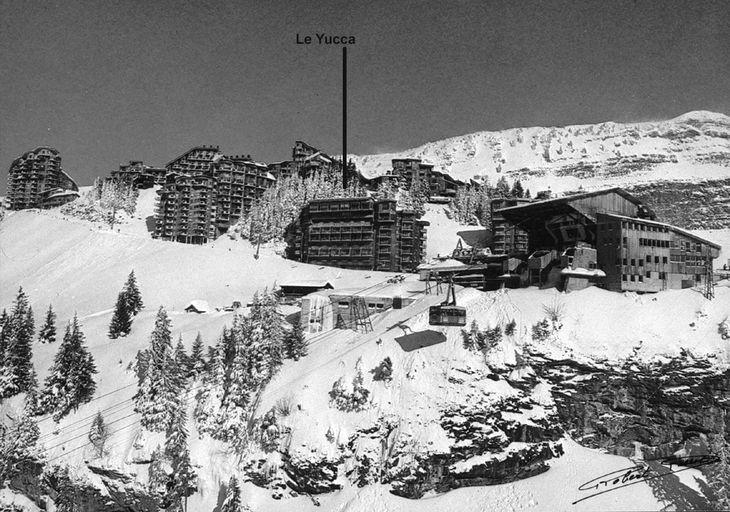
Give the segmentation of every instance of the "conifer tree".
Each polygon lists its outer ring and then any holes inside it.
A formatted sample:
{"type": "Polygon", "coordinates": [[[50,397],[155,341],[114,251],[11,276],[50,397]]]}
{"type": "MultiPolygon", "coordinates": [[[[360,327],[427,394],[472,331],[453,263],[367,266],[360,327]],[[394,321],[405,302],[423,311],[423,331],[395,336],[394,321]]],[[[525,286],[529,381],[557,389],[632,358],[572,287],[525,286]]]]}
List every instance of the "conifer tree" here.
{"type": "MultiPolygon", "coordinates": [[[[252,338],[261,349],[260,354],[254,353],[254,359],[261,359],[266,367],[264,380],[270,380],[282,364],[284,334],[281,316],[278,312],[278,305],[274,293],[269,293],[266,289],[260,294],[255,292],[250,316],[252,331],[252,338]]],[[[263,381],[259,381],[255,383],[258,385],[263,381]]]]}
{"type": "Polygon", "coordinates": [[[292,359],[297,360],[307,355],[307,342],[301,325],[301,321],[299,318],[292,326],[291,331],[286,334],[284,341],[284,349],[286,357],[292,359]]]}
{"type": "Polygon", "coordinates": [[[502,197],[509,197],[510,193],[510,189],[509,184],[505,176],[503,176],[496,182],[496,192],[497,196],[502,197]]]}
{"type": "MultiPolygon", "coordinates": [[[[4,363],[0,377],[0,397],[9,397],[26,390],[29,382],[32,365],[32,341],[34,330],[32,313],[27,296],[21,286],[19,290],[13,305],[13,309],[6,326],[8,331],[6,340],[7,346],[5,350],[4,363]]],[[[5,335],[5,327],[2,334],[5,335]]]]}
{"type": "Polygon", "coordinates": [[[513,183],[513,184],[512,188],[510,192],[510,196],[517,198],[522,198],[524,195],[524,190],[521,183],[519,179],[513,183]]]}
{"type": "Polygon", "coordinates": [[[133,269],[130,273],[124,286],[123,293],[124,293],[128,304],[128,307],[131,317],[139,313],[143,307],[142,297],[138,287],[134,271],[133,269]]]}
{"type": "Polygon", "coordinates": [[[189,358],[186,353],[181,334],[180,333],[179,338],[174,351],[174,360],[180,374],[180,378],[183,382],[190,376],[189,367],[189,358]]]}
{"type": "Polygon", "coordinates": [[[202,336],[200,332],[198,332],[191,349],[191,354],[189,358],[189,371],[193,378],[198,378],[205,370],[204,349],[202,336]]]}
{"type": "Polygon", "coordinates": [[[51,305],[49,305],[44,323],[39,333],[39,341],[42,343],[55,343],[56,339],[56,327],[55,323],[56,319],[56,315],[53,310],[51,305]]]}
{"type": "Polygon", "coordinates": [[[20,474],[20,466],[25,463],[39,461],[41,454],[37,447],[37,443],[40,436],[40,432],[37,423],[27,414],[25,414],[9,426],[0,421],[0,486],[4,485],[6,481],[20,474]]]}
{"type": "Polygon", "coordinates": [[[184,384],[180,381],[178,369],[174,359],[171,340],[170,321],[164,308],[160,307],[156,319],[154,329],[150,337],[149,360],[145,374],[135,398],[135,411],[141,414],[141,425],[151,431],[158,432],[164,432],[173,414],[180,405],[180,390],[184,384]]]}
{"type": "Polygon", "coordinates": [[[26,391],[25,404],[26,413],[32,416],[42,414],[41,398],[38,387],[37,374],[32,366],[31,369],[28,387],[26,391]]]}
{"type": "Polygon", "coordinates": [[[35,323],[33,311],[31,306],[29,304],[26,314],[26,328],[30,334],[31,341],[35,332],[35,323]]]}
{"type": "Polygon", "coordinates": [[[45,410],[55,412],[54,418],[59,419],[82,404],[90,401],[96,389],[96,384],[93,378],[93,374],[98,373],[93,358],[85,346],[85,337],[80,328],[77,316],[75,314],[73,320],[67,325],[64,337],[55,356],[53,365],[45,381],[45,387],[42,400],[45,410]]]}
{"type": "Polygon", "coordinates": [[[241,492],[238,480],[234,475],[230,478],[225,500],[221,508],[220,512],[242,512],[241,492]]]}
{"type": "Polygon", "coordinates": [[[5,308],[0,315],[0,373],[5,366],[5,355],[7,350],[8,344],[10,337],[10,319],[5,308]]]}
{"type": "Polygon", "coordinates": [[[196,491],[195,481],[197,476],[192,468],[188,446],[188,434],[186,428],[186,416],[185,407],[180,407],[173,414],[166,430],[165,454],[171,462],[172,471],[171,478],[171,500],[176,508],[181,509],[184,501],[196,491]]]}
{"type": "Polygon", "coordinates": [[[110,325],[109,330],[108,337],[112,339],[116,339],[121,336],[126,336],[131,330],[132,321],[129,303],[126,298],[124,291],[119,293],[110,325]]]}
{"type": "Polygon", "coordinates": [[[371,370],[373,377],[374,381],[392,381],[393,366],[392,361],[389,357],[384,358],[380,364],[371,370]]]}
{"type": "Polygon", "coordinates": [[[88,436],[90,441],[96,450],[99,457],[103,456],[104,452],[104,446],[109,436],[109,430],[105,423],[102,413],[99,411],[92,422],[88,436]]]}

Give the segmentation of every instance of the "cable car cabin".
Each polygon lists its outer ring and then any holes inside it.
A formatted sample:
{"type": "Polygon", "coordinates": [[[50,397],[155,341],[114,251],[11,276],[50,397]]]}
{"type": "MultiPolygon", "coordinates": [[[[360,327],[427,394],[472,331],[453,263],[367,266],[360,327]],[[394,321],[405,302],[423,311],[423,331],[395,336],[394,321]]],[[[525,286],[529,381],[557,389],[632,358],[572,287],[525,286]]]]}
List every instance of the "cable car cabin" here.
{"type": "Polygon", "coordinates": [[[429,325],[452,326],[466,326],[466,308],[464,307],[452,305],[438,305],[429,307],[429,325]]]}

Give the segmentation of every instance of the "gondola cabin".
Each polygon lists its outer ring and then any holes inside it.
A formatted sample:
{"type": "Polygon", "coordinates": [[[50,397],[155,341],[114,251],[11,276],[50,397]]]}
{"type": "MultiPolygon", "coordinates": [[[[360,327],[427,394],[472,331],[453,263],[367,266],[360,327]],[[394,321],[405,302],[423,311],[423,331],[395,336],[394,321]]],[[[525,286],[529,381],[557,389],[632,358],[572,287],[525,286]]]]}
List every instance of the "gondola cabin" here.
{"type": "Polygon", "coordinates": [[[460,306],[444,305],[438,305],[429,307],[429,325],[446,326],[466,326],[466,308],[460,306]]]}

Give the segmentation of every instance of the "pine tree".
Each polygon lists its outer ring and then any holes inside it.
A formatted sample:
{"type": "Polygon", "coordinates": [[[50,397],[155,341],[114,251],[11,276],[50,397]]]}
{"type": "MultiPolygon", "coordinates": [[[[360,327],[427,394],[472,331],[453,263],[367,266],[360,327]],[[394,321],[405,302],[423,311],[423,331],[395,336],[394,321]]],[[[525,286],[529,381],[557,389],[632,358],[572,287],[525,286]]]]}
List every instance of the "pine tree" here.
{"type": "Polygon", "coordinates": [[[93,358],[84,345],[85,337],[81,330],[76,314],[73,319],[67,326],[64,337],[55,356],[53,365],[45,381],[45,387],[42,400],[45,410],[56,412],[54,418],[59,419],[82,404],[90,401],[96,389],[93,374],[98,373],[93,358]]]}
{"type": "Polygon", "coordinates": [[[33,367],[31,367],[29,382],[26,392],[25,403],[25,411],[32,416],[42,414],[41,398],[38,387],[37,375],[33,367]]]}
{"type": "Polygon", "coordinates": [[[510,192],[510,196],[517,198],[522,198],[524,195],[524,190],[520,181],[519,180],[515,180],[515,181],[510,192]]]}
{"type": "Polygon", "coordinates": [[[40,460],[41,454],[37,447],[37,443],[40,436],[40,431],[35,421],[29,415],[25,414],[8,426],[0,422],[0,486],[8,480],[20,474],[20,467],[24,464],[40,460]]]}
{"type": "MultiPolygon", "coordinates": [[[[13,305],[13,309],[6,326],[8,332],[6,341],[7,345],[5,349],[4,362],[0,376],[0,397],[9,397],[26,390],[29,382],[32,365],[32,341],[34,330],[33,319],[27,296],[21,286],[19,290],[13,305]]],[[[2,334],[5,335],[5,327],[2,334]]]]}
{"type": "Polygon", "coordinates": [[[180,374],[180,379],[184,382],[190,375],[189,366],[190,368],[189,358],[186,353],[181,334],[180,333],[178,341],[176,345],[173,357],[177,367],[180,374]]]}
{"type": "Polygon", "coordinates": [[[136,277],[132,269],[124,286],[123,292],[127,300],[129,312],[133,316],[139,313],[144,306],[143,305],[142,297],[137,285],[136,277]]]}
{"type": "Polygon", "coordinates": [[[151,431],[164,432],[172,416],[180,405],[180,389],[184,386],[179,377],[179,372],[174,359],[171,341],[170,321],[164,308],[160,307],[155,322],[155,326],[150,338],[149,361],[144,377],[135,396],[135,411],[141,414],[141,425],[151,431]]]}
{"type": "Polygon", "coordinates": [[[98,458],[99,457],[103,456],[105,443],[109,436],[109,430],[105,423],[102,413],[98,412],[91,425],[88,436],[90,441],[96,450],[98,458]]]}
{"type": "Polygon", "coordinates": [[[284,350],[287,358],[297,360],[307,355],[307,343],[301,323],[299,318],[292,326],[292,330],[286,334],[284,341],[284,350]]]}
{"type": "Polygon", "coordinates": [[[51,305],[49,305],[44,324],[39,334],[39,341],[42,343],[55,343],[56,339],[56,325],[55,327],[56,315],[53,310],[51,305]]]}
{"type": "Polygon", "coordinates": [[[373,381],[391,381],[392,379],[393,367],[392,360],[387,356],[380,364],[371,370],[373,377],[373,381]]]}
{"type": "MultiPolygon", "coordinates": [[[[10,319],[5,309],[4,308],[0,316],[0,374],[5,366],[5,357],[10,337],[11,328],[10,325],[10,319]]],[[[0,388],[0,394],[2,391],[0,388]]]]}
{"type": "Polygon", "coordinates": [[[238,480],[235,475],[230,478],[225,500],[221,507],[220,512],[242,512],[241,492],[238,480]]]}
{"type": "Polygon", "coordinates": [[[526,198],[531,198],[531,193],[529,189],[527,189],[524,196],[526,198]]]}
{"type": "Polygon", "coordinates": [[[192,468],[187,441],[188,435],[186,428],[186,418],[185,407],[181,407],[176,410],[166,430],[165,454],[171,462],[172,470],[170,499],[178,509],[182,509],[182,503],[197,490],[195,482],[197,477],[192,468]]]}
{"type": "Polygon", "coordinates": [[[198,378],[205,370],[204,349],[202,336],[200,332],[198,332],[191,349],[191,354],[189,358],[189,369],[190,373],[194,378],[198,378]]]}
{"type": "Polygon", "coordinates": [[[129,303],[125,295],[124,291],[119,293],[110,325],[109,330],[108,337],[112,339],[116,339],[121,336],[126,336],[131,330],[132,321],[129,303]]]}
{"type": "Polygon", "coordinates": [[[509,197],[510,193],[510,189],[509,184],[505,176],[503,176],[496,182],[496,192],[499,197],[509,197]]]}
{"type": "Polygon", "coordinates": [[[35,322],[32,308],[29,304],[26,314],[26,328],[30,334],[31,341],[35,332],[35,322]]]}

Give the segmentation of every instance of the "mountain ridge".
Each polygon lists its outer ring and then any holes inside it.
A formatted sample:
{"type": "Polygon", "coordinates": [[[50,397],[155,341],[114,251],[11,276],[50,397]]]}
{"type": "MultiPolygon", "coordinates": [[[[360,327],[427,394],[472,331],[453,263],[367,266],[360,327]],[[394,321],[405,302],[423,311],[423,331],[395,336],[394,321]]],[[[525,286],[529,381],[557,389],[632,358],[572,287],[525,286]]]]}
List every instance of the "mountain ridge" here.
{"type": "Polygon", "coordinates": [[[492,182],[505,175],[511,180],[520,179],[527,187],[560,191],[578,188],[591,189],[608,185],[621,186],[658,181],[680,181],[694,179],[717,179],[730,177],[730,117],[722,113],[700,110],[685,113],[669,120],[622,123],[610,121],[592,124],[544,127],[519,127],[496,131],[480,131],[443,139],[400,151],[367,155],[351,155],[357,167],[368,178],[389,172],[393,158],[420,158],[453,177],[467,182],[474,177],[485,177],[492,182]]]}

